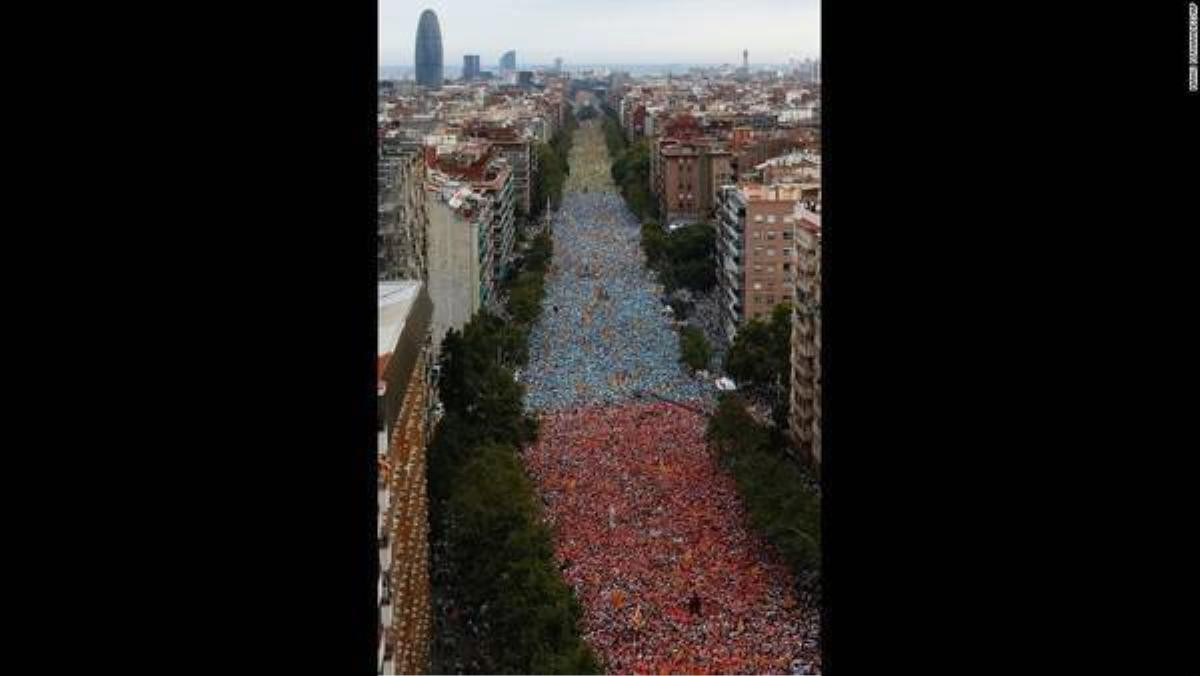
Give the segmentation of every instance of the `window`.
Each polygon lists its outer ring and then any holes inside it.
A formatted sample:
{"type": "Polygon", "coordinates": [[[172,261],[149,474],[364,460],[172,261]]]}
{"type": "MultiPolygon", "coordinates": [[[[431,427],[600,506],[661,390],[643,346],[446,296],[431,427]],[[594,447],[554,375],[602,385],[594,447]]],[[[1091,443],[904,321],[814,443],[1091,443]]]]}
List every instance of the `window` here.
{"type": "Polygon", "coordinates": [[[768,248],[767,251],[767,255],[770,256],[774,256],[775,254],[775,249],[773,248],[768,248]]]}
{"type": "Polygon", "coordinates": [[[762,272],[762,266],[760,265],[754,265],[754,271],[757,272],[762,272]]]}
{"type": "Polygon", "coordinates": [[[755,282],[753,285],[754,290],[762,290],[762,284],[759,282],[755,282]]]}
{"type": "Polygon", "coordinates": [[[767,222],[770,223],[775,223],[776,221],[775,215],[768,215],[767,218],[767,222]]]}
{"type": "Polygon", "coordinates": [[[793,233],[790,231],[784,231],[783,234],[783,239],[787,240],[791,240],[793,237],[793,233]]]}
{"type": "Polygon", "coordinates": [[[770,231],[767,231],[767,238],[773,240],[775,239],[776,233],[776,232],[772,230],[768,230],[770,231]]]}
{"type": "Polygon", "coordinates": [[[767,302],[771,304],[774,304],[775,297],[772,295],[768,295],[767,298],[767,302]]]}
{"type": "Polygon", "coordinates": [[[783,264],[782,265],[782,270],[786,272],[791,270],[791,264],[789,263],[785,263],[783,264]]]}
{"type": "Polygon", "coordinates": [[[753,239],[757,240],[761,239],[761,232],[758,231],[754,231],[752,235],[753,239]]]}
{"type": "Polygon", "coordinates": [[[792,252],[792,251],[791,247],[787,247],[783,248],[783,255],[786,256],[790,256],[792,252]]]}

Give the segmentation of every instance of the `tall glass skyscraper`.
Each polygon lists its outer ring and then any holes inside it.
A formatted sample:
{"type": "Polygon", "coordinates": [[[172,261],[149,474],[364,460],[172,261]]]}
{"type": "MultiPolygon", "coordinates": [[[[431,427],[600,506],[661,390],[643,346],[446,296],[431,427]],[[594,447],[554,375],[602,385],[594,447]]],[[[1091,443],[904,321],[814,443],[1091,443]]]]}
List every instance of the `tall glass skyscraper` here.
{"type": "Polygon", "coordinates": [[[515,50],[510,50],[502,55],[500,59],[499,65],[502,70],[507,70],[511,71],[516,69],[516,55],[515,50]]]}
{"type": "Polygon", "coordinates": [[[417,84],[433,88],[440,88],[443,81],[443,52],[441,35],[437,15],[431,10],[425,9],[420,16],[415,47],[415,60],[416,80],[417,84]]]}

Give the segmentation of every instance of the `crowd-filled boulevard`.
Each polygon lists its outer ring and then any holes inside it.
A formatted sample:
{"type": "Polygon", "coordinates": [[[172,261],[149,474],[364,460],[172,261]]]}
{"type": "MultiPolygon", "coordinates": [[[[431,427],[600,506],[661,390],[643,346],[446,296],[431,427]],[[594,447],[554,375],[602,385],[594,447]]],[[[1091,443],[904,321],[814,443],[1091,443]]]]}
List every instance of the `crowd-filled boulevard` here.
{"type": "Polygon", "coordinates": [[[610,159],[598,121],[589,119],[576,131],[563,201],[552,222],[554,261],[546,280],[544,310],[530,337],[530,361],[522,380],[527,387],[526,406],[542,419],[540,440],[524,452],[526,468],[535,481],[553,531],[558,564],[584,607],[583,634],[611,673],[814,673],[819,671],[819,613],[795,593],[791,572],[761,537],[750,530],[732,479],[719,468],[704,442],[705,417],[698,411],[647,397],[651,394],[705,409],[716,393],[711,383],[690,376],[679,363],[678,342],[652,277],[645,269],[639,249],[639,224],[624,204],[609,176],[610,159]]]}
{"type": "Polygon", "coordinates": [[[660,298],[661,291],[641,262],[638,222],[624,204],[609,175],[609,156],[597,121],[582,123],[571,150],[570,169],[561,206],[553,223],[554,256],[547,278],[543,318],[531,331],[527,405],[534,410],[556,410],[575,405],[625,401],[635,392],[646,391],[676,400],[694,400],[711,396],[712,386],[687,375],[678,362],[678,342],[660,298]]]}

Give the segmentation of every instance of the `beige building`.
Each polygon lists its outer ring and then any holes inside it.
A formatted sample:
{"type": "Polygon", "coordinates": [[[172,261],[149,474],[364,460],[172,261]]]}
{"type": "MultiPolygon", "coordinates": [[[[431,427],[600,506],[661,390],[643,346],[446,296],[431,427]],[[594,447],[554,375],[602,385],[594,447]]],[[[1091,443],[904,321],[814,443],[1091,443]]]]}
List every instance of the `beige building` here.
{"type": "Polygon", "coordinates": [[[418,280],[379,283],[378,308],[378,392],[379,406],[378,499],[379,511],[377,536],[380,560],[380,576],[377,583],[379,626],[378,672],[382,674],[426,673],[429,668],[432,626],[431,585],[429,575],[428,508],[426,476],[426,452],[434,421],[434,402],[431,323],[434,309],[427,287],[418,280]]]}
{"type": "Polygon", "coordinates": [[[494,220],[492,198],[474,191],[466,182],[451,181],[436,171],[430,173],[430,180],[427,184],[427,203],[430,220],[429,241],[429,287],[434,306],[433,329],[434,345],[438,346],[446,332],[452,328],[460,330],[478,310],[491,302],[495,291],[494,266],[494,220]]]}
{"type": "Polygon", "coordinates": [[[796,255],[791,344],[791,399],[789,409],[789,432],[802,453],[819,467],[821,462],[821,224],[818,202],[797,203],[794,214],[793,239],[796,255]]]}

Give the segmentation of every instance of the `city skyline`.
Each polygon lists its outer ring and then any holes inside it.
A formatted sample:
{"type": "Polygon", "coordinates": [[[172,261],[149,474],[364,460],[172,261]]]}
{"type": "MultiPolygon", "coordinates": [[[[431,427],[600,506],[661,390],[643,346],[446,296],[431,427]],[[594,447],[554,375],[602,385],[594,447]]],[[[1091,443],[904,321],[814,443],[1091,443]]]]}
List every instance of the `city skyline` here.
{"type": "Polygon", "coordinates": [[[548,65],[561,56],[567,69],[573,64],[635,65],[665,63],[740,64],[742,49],[749,49],[751,63],[785,63],[789,60],[820,57],[820,2],[813,0],[647,0],[607,0],[602,4],[572,0],[515,0],[498,13],[496,3],[477,0],[434,1],[419,3],[379,0],[379,66],[413,67],[413,44],[421,12],[428,8],[437,14],[443,36],[444,64],[460,64],[464,54],[479,54],[483,69],[494,68],[505,51],[516,50],[519,67],[528,64],[548,65]],[[684,17],[688,31],[677,30],[684,17]]]}

